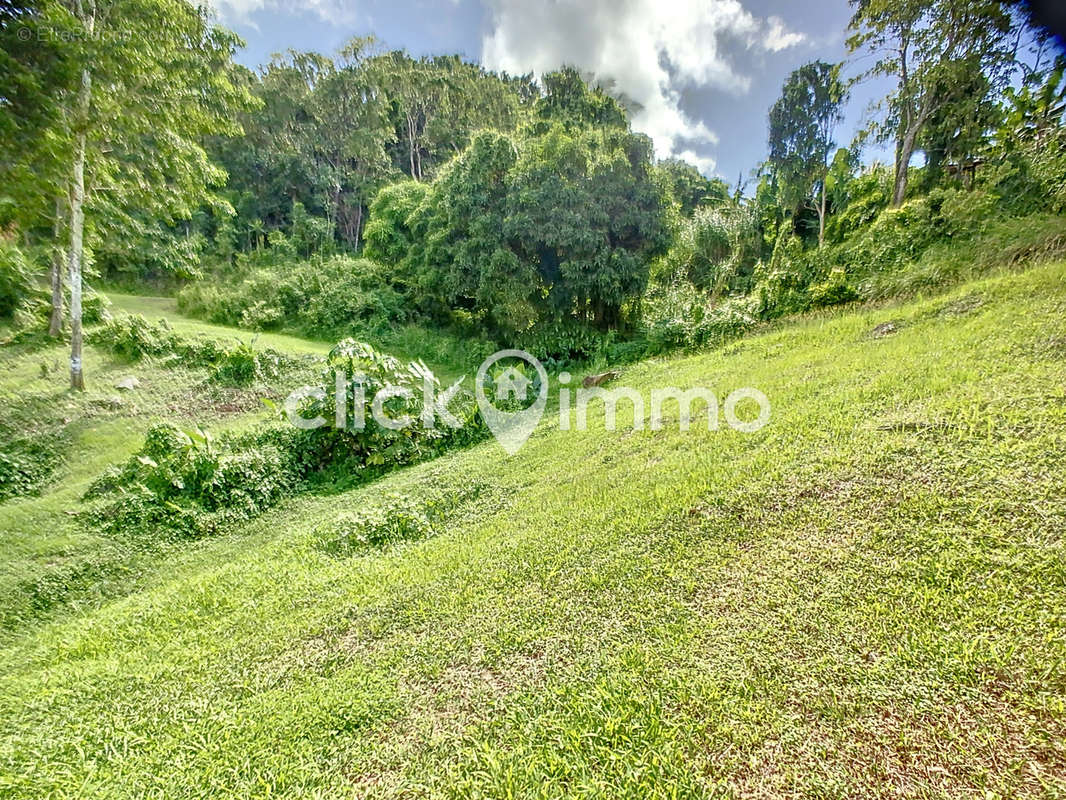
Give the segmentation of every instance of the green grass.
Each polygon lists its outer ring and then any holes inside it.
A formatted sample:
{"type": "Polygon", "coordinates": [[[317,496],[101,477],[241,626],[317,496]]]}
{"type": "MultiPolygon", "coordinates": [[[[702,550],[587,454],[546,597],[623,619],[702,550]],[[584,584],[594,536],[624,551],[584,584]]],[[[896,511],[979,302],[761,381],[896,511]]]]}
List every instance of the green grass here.
{"type": "MultiPolygon", "coordinates": [[[[648,361],[625,369],[623,382],[645,393],[660,386],[758,387],[774,405],[771,423],[760,432],[651,430],[606,432],[594,413],[589,432],[565,432],[548,418],[516,457],[506,457],[493,442],[405,470],[349,493],[302,497],[225,537],[146,558],[129,592],[24,621],[0,648],[0,795],[14,797],[930,797],[1066,797],[1066,299],[1066,263],[964,285],[940,298],[808,317],[710,353],[648,361]],[[394,492],[418,500],[445,491],[466,499],[447,510],[432,536],[388,547],[340,553],[323,546],[321,528],[394,492]],[[870,331],[888,320],[899,330],[879,339],[870,331]]],[[[67,503],[46,495],[26,542],[48,533],[67,503]]],[[[104,460],[126,448],[97,427],[83,450],[104,460]]],[[[17,386],[22,373],[4,362],[3,385],[17,386]]]]}
{"type": "Polygon", "coordinates": [[[176,301],[169,297],[152,297],[125,294],[107,293],[112,314],[139,314],[154,322],[163,317],[178,334],[189,336],[202,335],[222,339],[239,339],[246,342],[253,342],[258,349],[270,348],[295,355],[308,354],[324,355],[331,348],[331,343],[313,341],[283,334],[265,332],[259,333],[205,322],[182,315],[177,308],[176,301]]]}

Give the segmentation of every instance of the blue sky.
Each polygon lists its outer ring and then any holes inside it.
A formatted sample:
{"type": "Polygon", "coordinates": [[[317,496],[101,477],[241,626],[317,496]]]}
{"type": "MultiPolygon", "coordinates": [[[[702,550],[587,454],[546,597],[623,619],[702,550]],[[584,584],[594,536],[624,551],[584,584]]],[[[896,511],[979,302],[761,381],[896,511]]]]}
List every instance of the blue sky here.
{"type": "MultiPolygon", "coordinates": [[[[653,138],[658,156],[679,155],[734,184],[740,175],[747,177],[766,152],[766,114],[789,71],[809,60],[840,61],[846,56],[845,30],[851,11],[845,0],[647,0],[383,0],[214,0],[221,22],[238,32],[248,43],[238,59],[253,68],[288,48],[332,53],[351,36],[373,34],[389,48],[404,48],[413,54],[460,53],[493,69],[542,73],[567,62],[589,72],[640,105],[632,122],[653,138]]],[[[857,86],[836,140],[845,145],[865,119],[871,102],[882,96],[888,87],[881,81],[857,86]]]]}

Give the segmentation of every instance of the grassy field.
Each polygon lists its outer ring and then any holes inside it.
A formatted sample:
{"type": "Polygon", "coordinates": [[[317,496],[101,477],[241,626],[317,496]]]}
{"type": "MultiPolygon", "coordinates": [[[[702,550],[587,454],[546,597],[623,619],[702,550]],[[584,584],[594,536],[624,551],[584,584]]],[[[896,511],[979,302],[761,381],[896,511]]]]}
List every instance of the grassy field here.
{"type": "MultiPolygon", "coordinates": [[[[79,529],[65,515],[85,481],[136,445],[150,415],[221,416],[209,403],[194,404],[188,375],[148,373],[154,386],[146,412],[108,411],[103,420],[88,414],[90,398],[70,400],[58,379],[35,376],[41,352],[4,354],[0,376],[8,396],[84,404],[71,485],[0,506],[0,588],[8,632],[0,643],[0,797],[1066,797],[1066,263],[964,285],[951,293],[906,304],[817,315],[697,356],[657,359],[626,368],[621,382],[645,393],[662,386],[710,386],[721,398],[737,387],[759,388],[773,406],[771,423],[756,433],[605,430],[598,414],[590,414],[590,431],[560,431],[557,419],[546,419],[518,455],[507,457],[493,442],[405,470],[355,491],[302,497],[225,536],[179,548],[105,540],[79,529]],[[393,493],[430,503],[442,491],[459,498],[436,524],[435,534],[407,544],[340,552],[325,545],[330,524],[342,513],[383,504],[393,493]],[[81,589],[47,604],[27,592],[56,564],[106,564],[98,591],[90,568],[81,589]],[[875,336],[875,326],[894,322],[894,333],[875,336]]],[[[98,386],[127,369],[90,354],[87,370],[98,386]]],[[[150,301],[119,299],[122,308],[146,308],[150,301]]]]}

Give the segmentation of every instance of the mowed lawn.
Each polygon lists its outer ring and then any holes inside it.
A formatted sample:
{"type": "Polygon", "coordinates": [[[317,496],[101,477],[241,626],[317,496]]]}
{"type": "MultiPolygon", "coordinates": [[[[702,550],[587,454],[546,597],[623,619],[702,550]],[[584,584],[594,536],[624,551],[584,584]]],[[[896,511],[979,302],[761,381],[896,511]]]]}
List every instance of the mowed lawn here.
{"type": "Polygon", "coordinates": [[[1066,263],[968,284],[946,295],[900,305],[825,314],[791,323],[709,353],[648,361],[625,369],[619,382],[648,394],[656,387],[759,388],[772,403],[771,423],[753,435],[702,426],[679,432],[676,407],[661,431],[631,431],[624,410],[613,433],[594,412],[588,432],[564,431],[547,419],[513,458],[492,442],[409,469],[348,493],[301,497],[233,533],[180,551],[125,597],[68,608],[24,625],[0,650],[0,797],[835,797],[1055,798],[1066,792],[1066,263]],[[398,546],[339,553],[322,542],[336,515],[381,503],[392,493],[428,500],[442,491],[461,497],[430,537],[398,546]],[[895,332],[873,335],[887,321],[895,332]]]}

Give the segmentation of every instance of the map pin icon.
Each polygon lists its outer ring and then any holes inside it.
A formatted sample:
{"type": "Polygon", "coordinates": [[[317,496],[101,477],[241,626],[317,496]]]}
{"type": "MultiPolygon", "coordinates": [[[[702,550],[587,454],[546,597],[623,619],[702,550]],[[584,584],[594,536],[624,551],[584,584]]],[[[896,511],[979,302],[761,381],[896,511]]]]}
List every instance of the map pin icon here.
{"type": "MultiPolygon", "coordinates": [[[[475,380],[475,397],[483,418],[492,434],[509,455],[513,455],[523,446],[542,417],[545,409],[548,391],[548,379],[546,371],[540,361],[524,350],[509,349],[500,351],[487,358],[479,367],[475,380]],[[527,408],[514,412],[506,412],[495,407],[485,394],[484,387],[489,368],[503,358],[518,358],[533,366],[539,377],[539,391],[536,400],[527,408]]],[[[529,379],[519,378],[523,382],[520,399],[524,399],[529,379]]]]}

